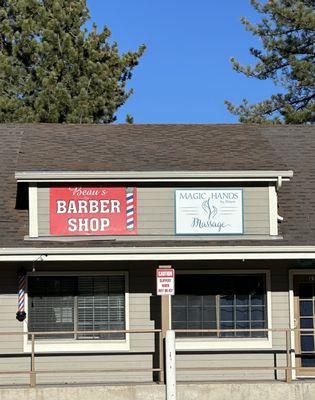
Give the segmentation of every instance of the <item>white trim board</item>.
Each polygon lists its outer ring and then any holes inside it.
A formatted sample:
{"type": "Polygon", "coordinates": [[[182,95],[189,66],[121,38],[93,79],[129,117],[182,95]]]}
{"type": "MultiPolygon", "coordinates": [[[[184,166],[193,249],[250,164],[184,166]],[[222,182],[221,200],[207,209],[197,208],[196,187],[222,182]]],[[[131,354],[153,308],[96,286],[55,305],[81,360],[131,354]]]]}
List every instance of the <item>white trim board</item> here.
{"type": "Polygon", "coordinates": [[[199,246],[149,247],[132,246],[128,247],[71,247],[66,248],[64,247],[49,247],[6,247],[0,248],[0,255],[14,255],[51,254],[136,254],[209,254],[218,253],[223,254],[232,253],[236,254],[253,253],[286,254],[310,254],[315,255],[315,245],[301,246],[293,246],[295,245],[285,246],[276,245],[270,246],[248,246],[243,245],[239,246],[205,246],[199,246]]]}
{"type": "Polygon", "coordinates": [[[46,242],[50,243],[53,242],[66,243],[70,244],[74,242],[81,242],[82,244],[87,241],[96,241],[100,243],[103,241],[128,242],[135,242],[133,241],[141,242],[152,241],[150,242],[165,241],[181,242],[185,241],[204,242],[209,242],[218,241],[222,242],[231,240],[248,242],[249,240],[262,241],[281,241],[284,237],[279,235],[275,236],[268,234],[261,235],[255,234],[245,234],[243,235],[233,235],[232,240],[230,236],[221,236],[213,235],[209,236],[191,235],[176,236],[168,235],[151,235],[123,236],[114,236],[110,235],[102,236],[93,235],[85,236],[60,236],[42,235],[37,238],[32,238],[26,235],[24,237],[24,241],[41,242],[46,242]]]}
{"type": "Polygon", "coordinates": [[[272,236],[277,236],[278,234],[278,203],[277,194],[275,186],[269,185],[269,214],[270,234],[272,236]]]}
{"type": "Polygon", "coordinates": [[[29,234],[30,238],[37,238],[38,236],[38,191],[37,184],[31,183],[29,186],[29,234]]]}
{"type": "Polygon", "coordinates": [[[163,253],[159,254],[155,253],[135,254],[131,250],[129,254],[112,253],[112,254],[97,254],[89,253],[85,254],[75,252],[68,254],[48,254],[40,249],[38,249],[36,253],[31,254],[3,255],[0,254],[0,262],[35,262],[40,258],[43,262],[58,261],[140,261],[159,260],[157,261],[194,260],[276,260],[290,260],[311,259],[315,259],[315,253],[203,253],[199,254],[191,253],[163,253]]]}
{"type": "Polygon", "coordinates": [[[270,170],[262,171],[258,170],[222,171],[187,171],[179,170],[177,171],[17,171],[14,176],[18,182],[85,182],[89,181],[98,182],[103,182],[117,181],[124,182],[137,181],[135,182],[148,181],[152,182],[155,181],[184,181],[188,182],[205,181],[230,181],[235,179],[239,181],[269,181],[288,180],[293,177],[293,171],[289,170],[270,170]]]}

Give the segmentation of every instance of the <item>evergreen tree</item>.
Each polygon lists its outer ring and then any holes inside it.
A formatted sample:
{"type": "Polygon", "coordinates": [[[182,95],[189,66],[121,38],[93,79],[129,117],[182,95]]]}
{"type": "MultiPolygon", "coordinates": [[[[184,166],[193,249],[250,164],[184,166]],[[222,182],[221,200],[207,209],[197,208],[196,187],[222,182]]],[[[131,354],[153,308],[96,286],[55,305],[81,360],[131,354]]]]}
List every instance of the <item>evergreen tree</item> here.
{"type": "Polygon", "coordinates": [[[127,114],[126,117],[125,122],[128,124],[133,124],[134,122],[134,118],[129,114],[127,114]]]}
{"type": "Polygon", "coordinates": [[[240,19],[246,28],[261,40],[263,47],[263,51],[252,47],[249,52],[258,60],[255,66],[243,66],[236,60],[232,59],[233,68],[238,72],[242,73],[249,77],[257,78],[263,80],[271,78],[277,86],[281,88],[278,93],[266,100],[251,106],[245,98],[240,106],[234,106],[231,102],[227,101],[228,110],[239,117],[240,122],[264,123],[263,122],[298,124],[315,122],[315,5],[314,0],[271,0],[267,1],[251,0],[251,3],[258,13],[265,14],[260,23],[252,24],[245,18],[240,19]]]}
{"type": "Polygon", "coordinates": [[[0,122],[40,122],[63,123],[110,123],[116,119],[115,112],[125,102],[133,90],[126,90],[126,83],[131,78],[133,70],[144,51],[144,46],[140,46],[135,52],[130,51],[120,56],[117,43],[109,43],[110,31],[106,26],[99,34],[95,24],[90,32],[84,26],[90,18],[85,0],[0,0],[0,122]]]}

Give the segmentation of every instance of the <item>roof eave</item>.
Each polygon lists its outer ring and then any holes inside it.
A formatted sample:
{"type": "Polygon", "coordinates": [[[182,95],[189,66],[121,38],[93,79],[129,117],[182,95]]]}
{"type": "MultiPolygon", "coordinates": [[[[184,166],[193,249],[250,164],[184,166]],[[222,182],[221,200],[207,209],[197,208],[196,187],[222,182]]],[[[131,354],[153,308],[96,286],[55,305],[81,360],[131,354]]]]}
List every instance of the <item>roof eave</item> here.
{"type": "Polygon", "coordinates": [[[29,261],[33,262],[48,261],[68,261],[75,260],[79,261],[88,260],[123,260],[127,261],[134,260],[162,260],[160,261],[171,260],[249,260],[262,259],[266,260],[287,259],[293,259],[297,260],[302,259],[315,259],[315,246],[212,246],[189,246],[185,247],[182,246],[178,247],[120,247],[114,248],[110,247],[88,248],[90,247],[73,248],[0,248],[0,261],[29,261]]]}
{"type": "Polygon", "coordinates": [[[293,176],[293,171],[289,170],[261,170],[205,171],[193,171],[188,171],[16,171],[15,177],[18,182],[100,182],[106,182],[113,181],[117,182],[148,181],[169,181],[188,182],[225,181],[278,181],[279,177],[283,180],[290,180],[293,176]]]}

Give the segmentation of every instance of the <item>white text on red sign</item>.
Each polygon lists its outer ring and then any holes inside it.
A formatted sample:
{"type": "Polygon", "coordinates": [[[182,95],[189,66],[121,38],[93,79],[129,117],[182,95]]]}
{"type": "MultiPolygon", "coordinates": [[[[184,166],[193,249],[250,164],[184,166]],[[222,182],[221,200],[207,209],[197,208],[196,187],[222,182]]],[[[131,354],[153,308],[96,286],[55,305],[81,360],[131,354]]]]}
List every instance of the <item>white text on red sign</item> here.
{"type": "Polygon", "coordinates": [[[175,291],[174,289],[175,285],[174,283],[175,279],[175,273],[174,269],[169,268],[167,269],[163,269],[161,268],[156,270],[157,286],[157,295],[174,295],[175,291]]]}

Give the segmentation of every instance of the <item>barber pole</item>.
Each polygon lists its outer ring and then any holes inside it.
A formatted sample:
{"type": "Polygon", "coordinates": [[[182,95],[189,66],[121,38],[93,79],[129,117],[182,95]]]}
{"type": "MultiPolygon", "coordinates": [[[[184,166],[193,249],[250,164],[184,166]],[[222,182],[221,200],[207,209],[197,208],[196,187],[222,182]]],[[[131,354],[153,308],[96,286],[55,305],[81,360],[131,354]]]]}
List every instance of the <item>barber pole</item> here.
{"type": "Polygon", "coordinates": [[[16,314],[16,317],[18,321],[22,322],[26,318],[25,305],[25,298],[26,280],[26,276],[24,271],[19,272],[18,281],[18,310],[16,314]]]}
{"type": "Polygon", "coordinates": [[[129,187],[127,188],[126,189],[126,226],[128,231],[130,231],[134,230],[135,224],[134,216],[135,208],[134,188],[130,187],[129,187]]]}

